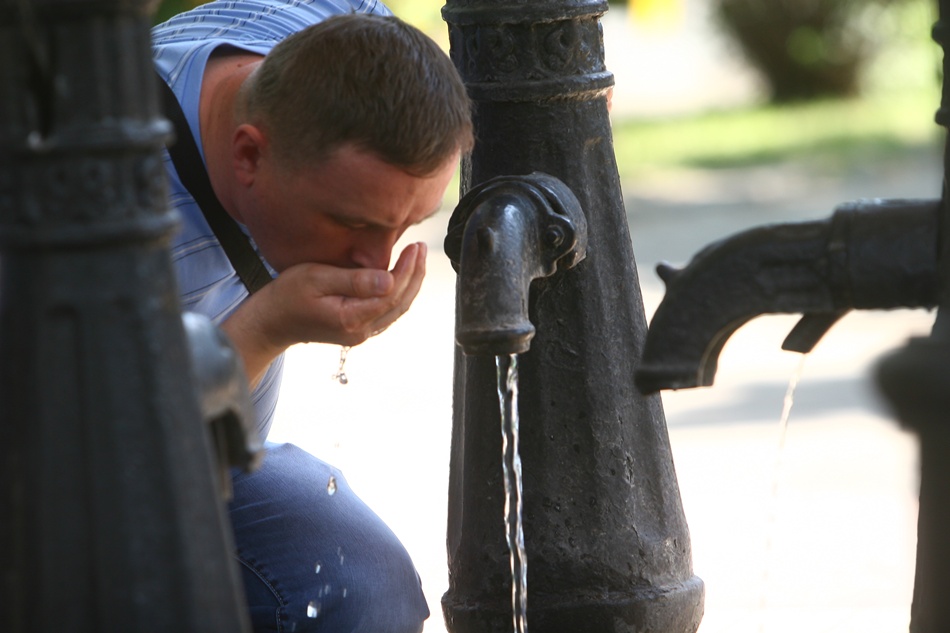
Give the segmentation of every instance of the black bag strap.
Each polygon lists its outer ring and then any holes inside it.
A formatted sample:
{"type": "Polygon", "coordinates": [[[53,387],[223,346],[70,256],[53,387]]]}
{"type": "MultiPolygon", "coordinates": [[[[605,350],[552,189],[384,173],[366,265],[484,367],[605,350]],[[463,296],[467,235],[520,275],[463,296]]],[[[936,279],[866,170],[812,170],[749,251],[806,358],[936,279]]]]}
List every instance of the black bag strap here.
{"type": "Polygon", "coordinates": [[[167,149],[182,183],[195,200],[233,267],[251,295],[271,281],[272,277],[251,244],[247,236],[223,207],[214,192],[191,131],[177,98],[166,82],[158,76],[162,98],[163,112],[175,127],[176,139],[167,149]]]}

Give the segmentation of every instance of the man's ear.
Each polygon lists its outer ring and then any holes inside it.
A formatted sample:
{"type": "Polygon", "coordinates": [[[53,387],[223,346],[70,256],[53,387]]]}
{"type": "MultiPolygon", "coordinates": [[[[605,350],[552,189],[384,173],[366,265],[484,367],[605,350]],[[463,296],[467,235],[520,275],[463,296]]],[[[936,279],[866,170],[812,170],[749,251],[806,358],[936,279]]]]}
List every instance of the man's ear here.
{"type": "Polygon", "coordinates": [[[231,151],[232,161],[235,176],[239,183],[246,187],[252,185],[257,175],[263,155],[267,148],[267,139],[261,129],[251,124],[246,123],[238,126],[233,135],[231,151]]]}

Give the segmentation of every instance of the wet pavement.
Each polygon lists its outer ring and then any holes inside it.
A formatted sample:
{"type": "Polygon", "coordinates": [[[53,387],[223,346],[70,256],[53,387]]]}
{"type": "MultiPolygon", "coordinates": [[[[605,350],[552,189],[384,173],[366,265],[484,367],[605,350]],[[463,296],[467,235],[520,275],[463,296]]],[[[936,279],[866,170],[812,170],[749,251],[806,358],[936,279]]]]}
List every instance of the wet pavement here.
{"type": "MultiPolygon", "coordinates": [[[[723,351],[714,388],[667,393],[663,397],[684,507],[691,530],[695,572],[706,581],[706,613],[700,633],[817,632],[891,633],[907,630],[913,581],[917,492],[916,439],[900,429],[876,394],[872,372],[876,360],[911,336],[927,334],[934,316],[921,311],[851,314],[840,321],[805,360],[785,435],[778,422],[789,383],[801,364],[801,356],[779,350],[796,317],[763,316],[739,330],[723,351]]],[[[338,368],[339,348],[322,345],[297,346],[288,352],[285,383],[272,440],[293,442],[341,468],[356,491],[389,523],[417,561],[432,614],[425,633],[445,632],[439,601],[447,586],[445,535],[451,410],[455,274],[441,250],[448,209],[405,238],[429,243],[427,280],[411,311],[382,335],[350,351],[345,367],[350,384],[341,385],[331,378],[338,368]]],[[[653,268],[660,259],[681,264],[706,243],[757,224],[827,218],[839,202],[872,197],[939,197],[940,159],[936,146],[907,152],[885,164],[856,165],[845,173],[833,173],[806,162],[718,170],[678,170],[645,174],[623,187],[647,314],[652,313],[663,293],[653,268]]]]}

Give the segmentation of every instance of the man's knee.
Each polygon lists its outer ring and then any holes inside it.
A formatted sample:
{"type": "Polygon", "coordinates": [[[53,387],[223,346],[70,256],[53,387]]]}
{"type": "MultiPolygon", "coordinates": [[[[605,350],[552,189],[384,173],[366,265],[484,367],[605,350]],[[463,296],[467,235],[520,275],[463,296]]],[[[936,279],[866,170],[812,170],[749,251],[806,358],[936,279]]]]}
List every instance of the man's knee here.
{"type": "Polygon", "coordinates": [[[301,589],[299,609],[308,619],[301,631],[346,631],[372,633],[419,633],[429,613],[416,571],[403,547],[393,548],[382,539],[358,551],[341,548],[338,567],[335,560],[312,579],[307,579],[301,589]]]}
{"type": "Polygon", "coordinates": [[[429,613],[417,574],[408,553],[390,529],[351,490],[340,472],[295,447],[284,445],[270,451],[259,474],[236,478],[231,513],[239,557],[245,569],[245,582],[256,631],[279,630],[385,633],[417,633],[429,613]],[[331,476],[337,485],[332,495],[326,489],[331,476]],[[276,617],[278,629],[263,628],[266,621],[274,622],[276,617]]]}

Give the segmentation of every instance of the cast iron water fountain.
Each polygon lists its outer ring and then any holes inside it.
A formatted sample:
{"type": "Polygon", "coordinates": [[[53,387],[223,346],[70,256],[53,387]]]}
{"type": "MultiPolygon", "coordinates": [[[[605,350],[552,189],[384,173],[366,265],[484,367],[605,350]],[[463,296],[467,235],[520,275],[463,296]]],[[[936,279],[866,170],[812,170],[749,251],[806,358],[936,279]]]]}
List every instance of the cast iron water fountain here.
{"type": "Polygon", "coordinates": [[[166,242],[175,222],[166,205],[161,149],[171,129],[160,116],[148,42],[149,3],[134,0],[87,2],[37,0],[0,2],[0,473],[0,630],[12,633],[61,630],[95,633],[144,630],[204,633],[236,633],[249,628],[201,416],[214,420],[225,485],[228,465],[253,465],[256,447],[245,445],[244,425],[253,419],[244,376],[233,352],[210,322],[194,315],[182,321],[166,242]]]}
{"type": "MultiPolygon", "coordinates": [[[[755,315],[774,313],[803,313],[782,348],[807,353],[836,321],[852,309],[886,309],[902,307],[939,307],[931,336],[912,340],[906,347],[883,358],[878,368],[878,383],[904,424],[919,436],[921,474],[916,573],[910,630],[914,633],[936,633],[950,630],[950,603],[945,599],[950,586],[950,419],[950,255],[950,199],[947,192],[950,154],[944,153],[944,192],[941,199],[861,201],[842,205],[828,221],[773,225],[750,230],[705,247],[682,271],[663,266],[658,269],[668,290],[653,319],[635,381],[644,392],[712,385],[720,352],[730,335],[755,315]]],[[[934,37],[944,48],[943,96],[936,122],[950,127],[950,57],[950,0],[941,0],[934,37]]]]}
{"type": "MultiPolygon", "coordinates": [[[[4,630],[55,629],[63,614],[81,631],[169,630],[233,633],[247,628],[204,435],[195,420],[203,413],[225,417],[224,439],[235,439],[234,418],[218,390],[200,404],[187,379],[184,329],[179,318],[165,240],[174,223],[166,211],[159,151],[170,129],[159,115],[148,50],[148,1],[3,0],[0,21],[0,313],[2,496],[0,503],[2,590],[0,617],[4,630]]],[[[532,630],[695,630],[701,613],[702,583],[692,575],[689,544],[658,397],[643,397],[617,377],[630,374],[646,328],[612,153],[605,92],[613,80],[604,68],[598,16],[608,9],[606,1],[462,2],[446,7],[456,57],[478,104],[479,146],[464,172],[465,190],[496,176],[538,172],[532,205],[567,186],[583,212],[570,218],[571,235],[560,217],[545,217],[538,244],[567,249],[555,261],[577,264],[580,227],[590,218],[596,256],[534,287],[539,335],[523,358],[521,391],[525,394],[526,538],[534,553],[532,630]]],[[[507,630],[512,618],[506,595],[507,554],[497,517],[501,509],[500,463],[496,432],[499,417],[491,358],[460,356],[450,526],[452,585],[444,604],[453,630],[507,630]]],[[[253,463],[253,452],[225,445],[229,461],[253,463]]],[[[514,295],[522,312],[527,307],[527,284],[514,295]]]]}
{"type": "Polygon", "coordinates": [[[442,10],[449,27],[452,56],[475,102],[476,147],[461,171],[463,196],[451,222],[445,248],[459,269],[453,430],[448,517],[449,589],[442,600],[446,623],[452,633],[512,631],[511,569],[503,521],[504,497],[495,355],[518,353],[521,447],[524,495],[524,539],[529,559],[527,617],[531,632],[638,631],[695,632],[702,614],[703,584],[692,572],[690,546],[660,400],[637,392],[631,380],[647,329],[613,151],[606,97],[613,78],[605,68],[599,18],[608,8],[605,0],[515,2],[496,0],[452,0],[442,10]],[[586,224],[586,245],[579,241],[586,224]]]}

